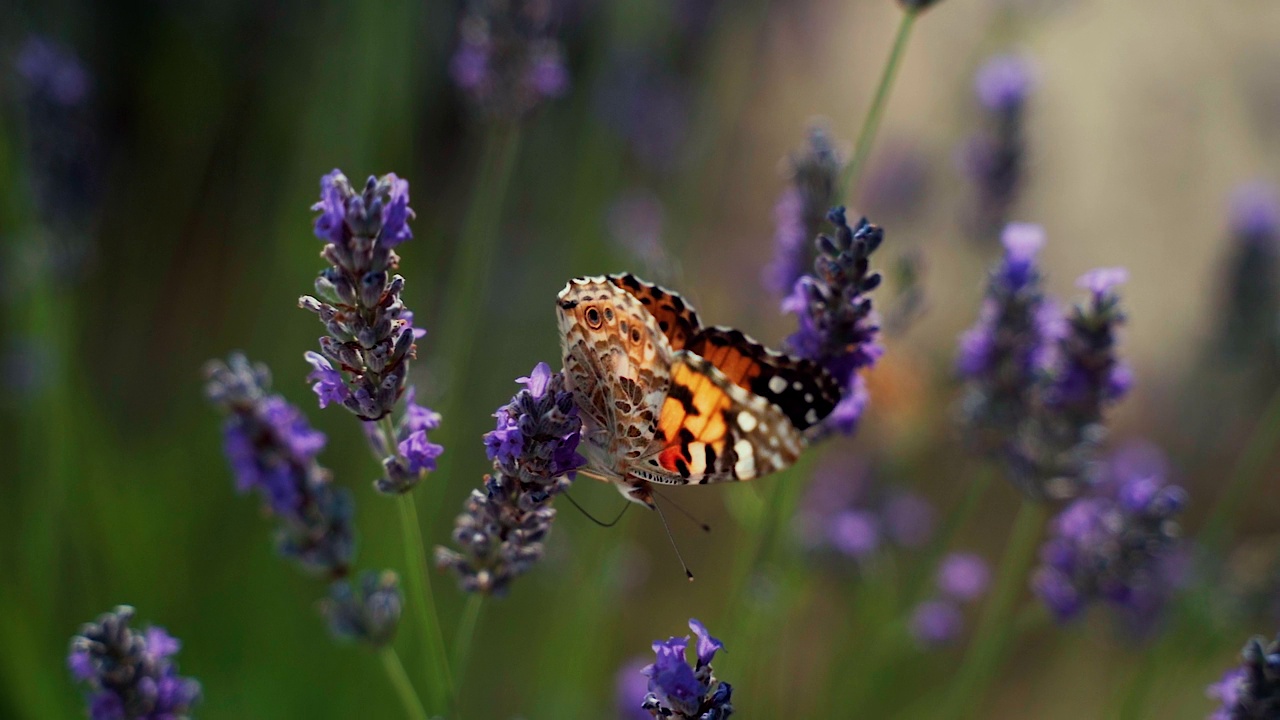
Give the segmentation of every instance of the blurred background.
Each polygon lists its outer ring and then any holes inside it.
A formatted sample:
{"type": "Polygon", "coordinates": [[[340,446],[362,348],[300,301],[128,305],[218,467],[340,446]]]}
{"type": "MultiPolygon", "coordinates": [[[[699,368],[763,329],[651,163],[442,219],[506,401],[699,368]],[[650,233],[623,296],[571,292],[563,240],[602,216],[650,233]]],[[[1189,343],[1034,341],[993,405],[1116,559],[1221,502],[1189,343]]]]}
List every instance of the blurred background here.
{"type": "MultiPolygon", "coordinates": [[[[356,496],[360,566],[399,568],[403,560],[394,508],[369,486],[378,473],[352,416],[316,408],[302,357],[324,329],[295,303],[323,266],[311,228],[320,175],[338,167],[354,179],[393,171],[411,183],[415,238],[399,248],[406,302],[427,332],[412,373],[421,401],[444,413],[442,468],[415,491],[428,544],[446,543],[454,514],[488,467],[480,437],[536,361],[560,364],[552,298],[571,276],[627,270],[680,291],[710,323],[734,325],[775,346],[792,327],[761,278],[775,251],[775,208],[816,125],[847,159],[902,13],[890,0],[656,0],[646,3],[555,0],[528,3],[525,17],[552,64],[533,95],[478,86],[463,51],[481,5],[450,2],[18,2],[0,5],[0,265],[3,468],[0,472],[0,718],[82,717],[84,699],[65,669],[66,642],[80,624],[123,602],[182,639],[181,670],[204,684],[200,717],[398,717],[403,712],[369,651],[333,644],[314,606],[326,588],[276,558],[257,500],[236,495],[221,447],[221,416],[203,400],[201,366],[236,349],[272,367],[275,390],[301,406],[331,441],[319,460],[356,496]]],[[[857,557],[813,551],[787,521],[771,570],[737,593],[731,578],[778,483],[806,484],[815,470],[927,501],[939,517],[959,498],[969,456],[955,432],[954,340],[973,321],[998,245],[970,222],[977,192],[964,160],[966,143],[992,126],[973,79],[991,56],[1014,53],[1034,70],[1021,128],[1023,171],[1004,218],[1044,224],[1048,289],[1070,299],[1076,276],[1093,266],[1127,266],[1125,353],[1136,371],[1136,391],[1114,412],[1109,447],[1140,438],[1162,446],[1192,499],[1184,528],[1193,537],[1263,416],[1277,382],[1274,249],[1245,248],[1241,228],[1280,178],[1280,5],[1263,0],[1208,4],[1191,0],[943,0],[920,17],[852,207],[884,227],[882,309],[918,299],[870,379],[872,405],[855,440],[838,440],[802,468],[757,482],[671,493],[716,529],[708,537],[686,523],[673,528],[698,581],[686,584],[656,518],[634,511],[616,528],[601,530],[564,505],[543,564],[483,609],[462,697],[469,718],[613,717],[616,672],[697,616],[727,644],[718,666],[743,717],[910,717],[963,653],[963,642],[903,654],[873,694],[842,695],[867,629],[885,620],[866,608],[920,558],[907,542],[857,557]],[[1234,354],[1227,328],[1245,307],[1262,308],[1261,328],[1234,354]],[[751,645],[727,634],[728,617],[740,611],[760,620],[751,645]]],[[[1159,673],[1133,717],[1204,718],[1215,704],[1203,696],[1252,633],[1273,634],[1280,619],[1279,459],[1268,454],[1195,635],[1159,673]]],[[[1066,628],[1044,624],[1023,635],[983,704],[984,717],[1113,717],[1166,637],[1131,638],[1102,610],[1066,628]]],[[[998,483],[955,544],[995,560],[1011,524],[1016,492],[998,483]]],[[[432,576],[447,641],[466,600],[449,575],[432,576]]],[[[622,505],[614,489],[581,479],[574,497],[603,517],[622,505]]],[[[397,644],[413,677],[425,659],[410,627],[397,644]]]]}

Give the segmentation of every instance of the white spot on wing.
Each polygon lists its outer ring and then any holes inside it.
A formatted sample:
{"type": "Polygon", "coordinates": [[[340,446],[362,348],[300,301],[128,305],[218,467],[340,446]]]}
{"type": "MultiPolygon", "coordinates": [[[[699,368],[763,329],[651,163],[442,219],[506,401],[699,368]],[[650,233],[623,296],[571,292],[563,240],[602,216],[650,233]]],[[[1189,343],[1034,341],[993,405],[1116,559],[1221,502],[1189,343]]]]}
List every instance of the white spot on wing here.
{"type": "Polygon", "coordinates": [[[779,376],[775,376],[769,380],[768,385],[769,390],[775,394],[783,392],[787,386],[785,379],[779,376]]]}
{"type": "Polygon", "coordinates": [[[749,478],[754,477],[755,471],[754,452],[753,447],[750,441],[743,439],[734,444],[734,449],[737,459],[734,467],[735,473],[739,478],[749,478]]]}
{"type": "Polygon", "coordinates": [[[754,430],[758,424],[755,416],[747,412],[740,412],[737,416],[737,423],[744,432],[750,432],[754,430]]]}
{"type": "Polygon", "coordinates": [[[805,419],[808,424],[813,425],[818,422],[818,418],[815,409],[811,408],[805,413],[805,419]]]}

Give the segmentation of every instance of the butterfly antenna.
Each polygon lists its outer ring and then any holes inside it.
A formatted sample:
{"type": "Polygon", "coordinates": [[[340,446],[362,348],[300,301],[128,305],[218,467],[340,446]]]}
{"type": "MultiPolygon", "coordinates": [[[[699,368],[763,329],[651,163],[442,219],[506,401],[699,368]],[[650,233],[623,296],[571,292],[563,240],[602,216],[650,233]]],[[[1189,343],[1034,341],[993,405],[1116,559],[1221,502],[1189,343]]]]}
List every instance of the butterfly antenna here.
{"type": "MultiPolygon", "coordinates": [[[[662,499],[682,514],[691,521],[697,525],[705,532],[711,533],[711,526],[699,519],[689,511],[665,495],[662,495],[662,499]]],[[[652,492],[655,495],[659,495],[655,488],[652,492]]]]}
{"type": "Polygon", "coordinates": [[[586,510],[574,499],[567,492],[563,492],[564,497],[588,519],[594,523],[601,527],[612,527],[618,523],[627,510],[633,503],[628,501],[624,503],[623,508],[613,520],[607,523],[598,519],[586,510]]]}
{"type": "Polygon", "coordinates": [[[682,556],[663,513],[655,500],[653,507],[657,512],[663,525],[672,547],[685,572],[687,577],[690,582],[694,581],[694,576],[682,556]]]}

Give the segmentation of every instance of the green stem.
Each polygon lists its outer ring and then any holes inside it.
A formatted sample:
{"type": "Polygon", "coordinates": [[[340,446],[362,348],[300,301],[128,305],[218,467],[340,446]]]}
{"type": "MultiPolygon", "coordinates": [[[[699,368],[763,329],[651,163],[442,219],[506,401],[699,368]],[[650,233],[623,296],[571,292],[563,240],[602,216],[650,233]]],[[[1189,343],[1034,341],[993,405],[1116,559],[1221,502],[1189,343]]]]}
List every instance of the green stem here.
{"type": "Polygon", "coordinates": [[[998,570],[995,583],[984,609],[973,639],[941,705],[940,717],[944,720],[957,720],[973,712],[990,682],[1009,643],[1023,623],[1015,623],[1012,611],[1026,583],[1028,572],[1036,554],[1037,543],[1047,515],[1046,507],[1032,500],[1024,499],[1014,522],[1012,532],[998,570]]]}
{"type": "Polygon", "coordinates": [[[379,654],[390,681],[403,705],[407,716],[412,720],[427,720],[428,716],[394,648],[389,645],[381,649],[379,654]]]}
{"type": "Polygon", "coordinates": [[[845,169],[841,179],[839,196],[843,197],[850,196],[857,190],[857,184],[875,139],[889,95],[898,71],[918,10],[906,9],[903,14],[890,53],[883,70],[871,105],[865,117],[857,138],[853,158],[845,169]]]}
{"type": "Polygon", "coordinates": [[[456,704],[445,645],[439,623],[429,578],[426,573],[426,556],[415,504],[412,493],[406,493],[397,498],[401,519],[410,587],[417,600],[414,604],[417,610],[418,622],[428,647],[428,668],[427,678],[431,692],[429,699],[436,714],[456,704]]]}
{"type": "Polygon", "coordinates": [[[464,679],[473,643],[475,631],[480,613],[482,609],[484,596],[479,593],[471,593],[464,608],[462,616],[456,631],[452,666],[457,684],[461,685],[464,679]]]}
{"type": "MultiPolygon", "coordinates": [[[[401,521],[407,574],[411,592],[417,600],[410,603],[415,607],[418,623],[428,650],[428,666],[427,679],[430,692],[429,699],[433,712],[438,713],[456,705],[456,697],[431,585],[426,571],[427,561],[414,496],[410,491],[397,497],[401,521]]],[[[379,420],[379,427],[390,453],[397,453],[395,424],[389,415],[379,420]]]]}
{"type": "Polygon", "coordinates": [[[1226,488],[1207,520],[1202,536],[1202,545],[1211,550],[1220,549],[1230,538],[1234,523],[1243,503],[1249,498],[1268,461],[1274,453],[1280,440],[1280,388],[1272,396],[1226,484],[1226,488]]]}

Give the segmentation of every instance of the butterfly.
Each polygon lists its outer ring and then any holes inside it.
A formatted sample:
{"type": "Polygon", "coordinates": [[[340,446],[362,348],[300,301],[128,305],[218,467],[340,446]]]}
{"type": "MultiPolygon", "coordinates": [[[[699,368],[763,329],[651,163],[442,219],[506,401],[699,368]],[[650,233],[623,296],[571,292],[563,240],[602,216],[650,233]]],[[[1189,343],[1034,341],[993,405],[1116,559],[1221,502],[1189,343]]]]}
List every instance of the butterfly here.
{"type": "Polygon", "coordinates": [[[751,480],[793,465],[807,444],[809,436],[840,401],[840,385],[822,366],[768,349],[736,329],[702,326],[694,309],[677,294],[628,274],[575,278],[558,294],[556,309],[562,342],[563,372],[584,422],[582,452],[588,464],[578,472],[615,484],[626,498],[654,509],[651,484],[682,485],[751,480]]]}

